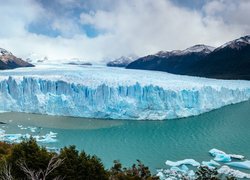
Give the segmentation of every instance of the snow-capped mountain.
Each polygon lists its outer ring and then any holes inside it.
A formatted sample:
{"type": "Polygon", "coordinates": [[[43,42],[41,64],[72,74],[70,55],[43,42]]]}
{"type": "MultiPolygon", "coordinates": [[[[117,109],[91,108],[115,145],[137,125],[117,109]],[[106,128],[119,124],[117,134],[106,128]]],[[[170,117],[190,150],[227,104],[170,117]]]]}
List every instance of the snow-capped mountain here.
{"type": "Polygon", "coordinates": [[[201,44],[197,45],[195,45],[184,50],[179,53],[181,55],[192,53],[201,53],[208,54],[215,50],[215,47],[210,46],[201,44]]]}
{"type": "Polygon", "coordinates": [[[198,76],[214,78],[231,79],[246,79],[250,80],[250,36],[245,36],[229,42],[217,48],[216,49],[210,46],[202,45],[196,45],[191,47],[184,50],[166,51],[168,52],[161,51],[156,54],[143,57],[129,64],[126,68],[135,69],[141,69],[152,70],[165,71],[170,73],[186,75],[198,76]]]}
{"type": "Polygon", "coordinates": [[[107,66],[116,67],[125,67],[130,63],[136,60],[137,58],[138,60],[138,56],[134,55],[129,55],[131,56],[123,56],[119,58],[114,60],[107,63],[107,66]]]}
{"type": "Polygon", "coordinates": [[[239,51],[239,49],[248,45],[250,45],[250,35],[242,37],[241,37],[232,41],[226,43],[216,49],[216,51],[217,51],[224,48],[238,49],[239,51]]]}
{"type": "Polygon", "coordinates": [[[21,58],[18,58],[15,56],[10,52],[2,48],[0,48],[0,70],[7,69],[12,69],[20,67],[32,67],[33,65],[27,62],[22,60],[21,58]]]}
{"type": "Polygon", "coordinates": [[[213,50],[214,52],[215,47],[210,46],[201,44],[197,44],[199,45],[195,45],[184,50],[180,50],[166,51],[160,51],[154,55],[160,57],[164,57],[167,58],[165,57],[175,56],[179,56],[186,55],[192,53],[201,53],[208,54],[212,52],[213,50]]]}
{"type": "Polygon", "coordinates": [[[196,45],[188,48],[184,50],[162,51],[161,51],[155,54],[146,56],[139,59],[131,63],[126,67],[129,69],[140,69],[153,70],[166,71],[172,73],[181,74],[182,66],[189,67],[193,62],[197,61],[202,58],[203,58],[213,51],[216,48],[209,46],[199,44],[201,45],[196,45]]]}

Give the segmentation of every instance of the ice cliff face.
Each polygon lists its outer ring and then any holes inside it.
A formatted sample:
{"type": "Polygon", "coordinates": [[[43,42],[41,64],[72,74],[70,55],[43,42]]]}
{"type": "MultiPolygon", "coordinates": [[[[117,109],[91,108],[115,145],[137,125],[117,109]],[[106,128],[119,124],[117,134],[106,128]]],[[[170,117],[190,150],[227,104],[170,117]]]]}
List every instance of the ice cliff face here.
{"type": "Polygon", "coordinates": [[[98,118],[131,119],[147,119],[158,120],[167,119],[197,115],[226,105],[248,100],[250,97],[250,81],[228,81],[199,78],[175,75],[159,72],[142,71],[99,67],[78,67],[69,65],[66,67],[45,67],[29,68],[0,72],[0,111],[14,111],[46,114],[98,118]],[[68,70],[73,67],[73,70],[68,70]]]}

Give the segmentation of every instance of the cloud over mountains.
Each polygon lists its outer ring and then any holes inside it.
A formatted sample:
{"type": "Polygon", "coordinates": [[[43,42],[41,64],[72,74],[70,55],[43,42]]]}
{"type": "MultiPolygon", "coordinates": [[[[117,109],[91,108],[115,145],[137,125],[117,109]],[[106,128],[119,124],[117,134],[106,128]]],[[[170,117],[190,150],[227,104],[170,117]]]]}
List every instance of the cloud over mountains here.
{"type": "MultiPolygon", "coordinates": [[[[0,46],[11,51],[17,55],[23,57],[32,52],[39,54],[46,55],[51,59],[61,59],[77,57],[92,60],[100,60],[106,57],[117,57],[123,55],[134,54],[141,55],[151,54],[161,50],[183,49],[194,44],[202,43],[214,46],[218,46],[227,41],[250,33],[250,1],[246,0],[237,1],[231,0],[214,0],[204,1],[202,5],[194,7],[172,0],[89,0],[85,1],[67,0],[26,0],[18,1],[12,0],[8,1],[0,0],[1,21],[0,36],[0,46]]],[[[188,3],[195,3],[196,0],[190,1],[188,3]]]]}

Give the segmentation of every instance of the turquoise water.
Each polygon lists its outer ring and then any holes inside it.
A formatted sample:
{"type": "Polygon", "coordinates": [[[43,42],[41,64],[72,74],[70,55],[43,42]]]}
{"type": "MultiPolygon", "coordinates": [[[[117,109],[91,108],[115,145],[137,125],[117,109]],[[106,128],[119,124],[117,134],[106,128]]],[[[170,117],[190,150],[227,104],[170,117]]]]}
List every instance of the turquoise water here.
{"type": "Polygon", "coordinates": [[[98,155],[107,167],[112,166],[112,161],[118,159],[125,165],[130,165],[139,159],[152,169],[165,167],[163,163],[167,160],[180,160],[186,158],[193,158],[198,161],[206,160],[210,160],[211,156],[207,152],[212,148],[217,148],[228,153],[233,153],[245,155],[249,160],[250,154],[250,101],[225,107],[199,116],[173,120],[159,121],[127,121],[105,120],[100,120],[66,117],[61,117],[20,113],[0,113],[0,121],[8,123],[4,125],[0,125],[0,128],[5,129],[7,133],[24,133],[28,132],[32,134],[29,130],[21,130],[17,125],[42,127],[35,134],[39,133],[42,134],[52,131],[58,133],[57,138],[59,142],[44,144],[41,145],[52,147],[61,147],[74,144],[81,150],[83,149],[88,153],[98,155]]]}

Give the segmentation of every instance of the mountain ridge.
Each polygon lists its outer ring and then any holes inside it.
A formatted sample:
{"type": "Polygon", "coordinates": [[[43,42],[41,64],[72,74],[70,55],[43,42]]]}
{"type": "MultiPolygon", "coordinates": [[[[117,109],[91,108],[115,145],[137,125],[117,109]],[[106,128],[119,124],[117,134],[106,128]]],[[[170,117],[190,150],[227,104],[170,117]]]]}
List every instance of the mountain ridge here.
{"type": "Polygon", "coordinates": [[[215,48],[210,46],[202,45],[195,45],[191,47],[184,50],[166,51],[167,52],[161,51],[155,54],[142,57],[133,62],[129,64],[126,68],[131,69],[138,69],[153,70],[164,71],[170,73],[184,75],[198,76],[203,77],[223,79],[239,79],[250,80],[250,36],[244,36],[237,39],[228,42],[219,47],[215,48]]]}

